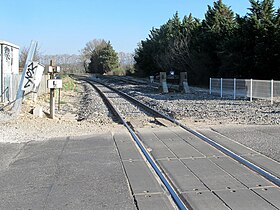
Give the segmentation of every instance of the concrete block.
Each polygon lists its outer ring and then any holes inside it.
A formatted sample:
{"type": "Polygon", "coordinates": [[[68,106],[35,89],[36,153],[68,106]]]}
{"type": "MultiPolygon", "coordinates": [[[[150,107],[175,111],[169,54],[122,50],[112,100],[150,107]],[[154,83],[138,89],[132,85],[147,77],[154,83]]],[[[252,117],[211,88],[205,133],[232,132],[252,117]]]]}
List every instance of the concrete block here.
{"type": "Polygon", "coordinates": [[[148,77],[150,78],[150,83],[154,83],[154,76],[153,76],[148,77]]]}
{"type": "Polygon", "coordinates": [[[252,191],[248,189],[237,189],[235,190],[215,191],[215,195],[216,194],[232,209],[277,209],[274,207],[264,199],[252,191]]]}
{"type": "Polygon", "coordinates": [[[170,178],[177,189],[178,190],[182,193],[183,192],[204,191],[208,190],[205,186],[188,168],[181,162],[178,160],[175,159],[171,160],[159,160],[158,162],[161,167],[164,171],[170,178]]]}
{"type": "Polygon", "coordinates": [[[160,72],[160,83],[165,82],[166,82],[167,77],[166,72],[160,72]]]}
{"type": "Polygon", "coordinates": [[[203,130],[199,130],[197,131],[204,135],[208,137],[209,138],[213,139],[218,143],[222,145],[231,150],[239,155],[255,154],[257,153],[241,144],[236,142],[229,138],[219,133],[209,129],[205,129],[203,130]]]}
{"type": "Polygon", "coordinates": [[[183,84],[183,89],[184,93],[189,93],[190,91],[190,89],[187,81],[184,81],[183,84]]]}
{"type": "Polygon", "coordinates": [[[119,152],[122,160],[142,160],[142,158],[139,151],[138,151],[136,146],[131,137],[126,135],[127,134],[115,134],[114,137],[119,152]]]}
{"type": "Polygon", "coordinates": [[[161,92],[164,93],[168,93],[169,92],[168,89],[167,83],[168,82],[164,81],[162,82],[161,83],[161,92]]]}
{"type": "Polygon", "coordinates": [[[43,116],[43,107],[41,106],[36,106],[33,110],[33,114],[34,116],[42,118],[43,116]]]}
{"type": "Polygon", "coordinates": [[[220,157],[218,158],[211,158],[212,163],[213,162],[228,173],[230,174],[249,188],[253,188],[263,186],[272,186],[272,183],[263,178],[263,177],[252,171],[245,166],[235,161],[228,157],[220,157]]]}
{"type": "Polygon", "coordinates": [[[160,185],[151,171],[147,165],[144,161],[124,161],[124,167],[128,177],[131,186],[134,193],[134,194],[151,193],[162,193],[163,191],[162,187],[160,185]]]}
{"type": "Polygon", "coordinates": [[[188,202],[192,208],[192,209],[207,210],[228,210],[228,209],[225,205],[213,192],[208,191],[204,191],[202,192],[198,191],[196,192],[192,192],[184,193],[183,195],[184,197],[188,202]]]}
{"type": "Polygon", "coordinates": [[[174,208],[170,202],[170,201],[166,195],[167,194],[153,194],[137,195],[135,196],[137,201],[137,206],[138,204],[139,209],[144,209],[163,210],[167,210],[174,209],[174,208]]]}
{"type": "Polygon", "coordinates": [[[280,166],[279,162],[273,160],[265,156],[260,154],[261,155],[249,155],[241,156],[253,163],[257,165],[263,169],[266,170],[277,177],[280,177],[280,166]]]}
{"type": "Polygon", "coordinates": [[[253,191],[257,193],[259,195],[264,198],[272,204],[279,209],[280,209],[280,188],[276,187],[273,187],[269,188],[261,188],[253,189],[253,191]]]}
{"type": "Polygon", "coordinates": [[[216,190],[233,189],[244,188],[244,185],[239,182],[226,172],[209,160],[210,159],[204,158],[197,158],[195,159],[186,159],[182,160],[185,165],[195,174],[199,177],[202,182],[211,190],[216,190]]]}
{"type": "Polygon", "coordinates": [[[184,81],[187,81],[187,72],[180,72],[180,87],[184,81]]]}

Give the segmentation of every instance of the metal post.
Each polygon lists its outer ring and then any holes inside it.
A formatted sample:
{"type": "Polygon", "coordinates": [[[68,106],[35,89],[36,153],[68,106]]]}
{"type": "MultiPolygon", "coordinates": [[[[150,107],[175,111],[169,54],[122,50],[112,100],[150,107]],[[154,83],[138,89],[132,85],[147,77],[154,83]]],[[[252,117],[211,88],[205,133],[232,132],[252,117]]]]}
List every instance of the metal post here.
{"type": "Polygon", "coordinates": [[[274,82],[272,78],[271,83],[271,106],[273,104],[273,100],[274,88],[274,82]]]}
{"type": "Polygon", "coordinates": [[[28,51],[28,53],[25,64],[24,68],[24,72],[23,70],[19,86],[17,93],[16,100],[12,108],[15,113],[18,114],[21,108],[21,105],[24,94],[24,91],[22,90],[24,85],[23,83],[24,81],[24,77],[26,73],[28,67],[28,63],[32,61],[35,53],[36,51],[37,46],[37,42],[35,41],[31,41],[30,47],[28,51]]]}
{"type": "Polygon", "coordinates": [[[233,81],[234,83],[234,91],[233,89],[234,93],[234,101],[236,98],[236,79],[235,77],[233,81]]]}
{"type": "Polygon", "coordinates": [[[21,79],[18,92],[17,95],[17,99],[21,98],[23,96],[23,92],[22,90],[23,86],[24,76],[26,72],[28,66],[28,62],[33,60],[34,55],[36,51],[37,46],[37,42],[33,41],[32,41],[29,49],[25,64],[23,74],[22,72],[23,77],[22,75],[21,79]]]}
{"type": "Polygon", "coordinates": [[[61,89],[59,87],[58,92],[59,90],[58,99],[58,111],[60,111],[60,105],[61,93],[61,89]]]}
{"type": "Polygon", "coordinates": [[[5,93],[4,86],[4,76],[3,61],[3,46],[1,43],[1,55],[0,53],[1,57],[0,70],[1,76],[0,74],[1,79],[0,77],[1,81],[0,82],[1,84],[0,90],[1,96],[1,102],[4,102],[4,91],[5,93]]]}
{"type": "Polygon", "coordinates": [[[223,79],[221,77],[220,82],[221,80],[220,85],[220,96],[222,99],[223,95],[223,79]]]}
{"type": "MultiPolygon", "coordinates": [[[[53,119],[54,119],[55,113],[55,90],[54,88],[50,88],[50,118],[53,119]]],[[[50,79],[54,79],[54,73],[50,73],[50,79]]],[[[50,61],[50,66],[54,65],[53,64],[53,62],[51,59],[50,61]]]]}
{"type": "Polygon", "coordinates": [[[250,100],[252,103],[253,95],[253,79],[251,79],[250,82],[250,100]]]}
{"type": "Polygon", "coordinates": [[[51,88],[50,91],[50,118],[53,119],[54,119],[55,111],[55,89],[51,88]]]}
{"type": "Polygon", "coordinates": [[[210,78],[209,85],[209,93],[211,96],[212,92],[212,78],[210,78]]]}

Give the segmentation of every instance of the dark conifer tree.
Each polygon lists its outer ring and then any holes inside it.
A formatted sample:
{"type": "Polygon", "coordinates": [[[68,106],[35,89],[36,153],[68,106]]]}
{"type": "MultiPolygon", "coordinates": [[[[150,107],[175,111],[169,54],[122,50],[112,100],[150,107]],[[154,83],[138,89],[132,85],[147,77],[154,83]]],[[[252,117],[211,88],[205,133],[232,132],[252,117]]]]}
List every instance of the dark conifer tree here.
{"type": "Polygon", "coordinates": [[[88,66],[89,72],[103,74],[108,72],[112,70],[117,68],[119,64],[118,57],[117,53],[115,51],[112,46],[110,42],[105,42],[105,41],[95,48],[90,59],[91,61],[88,66]]]}
{"type": "Polygon", "coordinates": [[[208,6],[208,10],[206,11],[205,18],[202,22],[190,15],[185,17],[181,21],[177,13],[158,29],[153,28],[146,40],[141,42],[135,52],[135,57],[137,70],[144,76],[152,75],[160,71],[167,71],[173,68],[177,73],[184,71],[188,71],[191,84],[207,84],[209,77],[227,77],[246,78],[269,79],[280,79],[280,8],[276,12],[273,5],[274,0],[249,0],[251,4],[248,14],[242,17],[234,14],[230,7],[224,4],[222,0],[217,0],[212,6],[208,6]]]}

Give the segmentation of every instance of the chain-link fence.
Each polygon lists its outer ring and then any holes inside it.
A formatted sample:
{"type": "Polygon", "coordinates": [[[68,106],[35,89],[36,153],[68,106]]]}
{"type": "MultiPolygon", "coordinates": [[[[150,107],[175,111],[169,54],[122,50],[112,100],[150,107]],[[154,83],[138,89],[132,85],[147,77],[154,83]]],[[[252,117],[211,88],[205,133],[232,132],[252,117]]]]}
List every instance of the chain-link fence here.
{"type": "Polygon", "coordinates": [[[215,78],[210,78],[209,85],[209,90],[210,94],[217,94],[221,97],[232,97],[233,99],[240,98],[249,98],[251,102],[254,98],[257,99],[263,99],[270,100],[272,105],[273,101],[280,101],[280,81],[268,80],[264,80],[242,79],[235,79],[215,78]]]}

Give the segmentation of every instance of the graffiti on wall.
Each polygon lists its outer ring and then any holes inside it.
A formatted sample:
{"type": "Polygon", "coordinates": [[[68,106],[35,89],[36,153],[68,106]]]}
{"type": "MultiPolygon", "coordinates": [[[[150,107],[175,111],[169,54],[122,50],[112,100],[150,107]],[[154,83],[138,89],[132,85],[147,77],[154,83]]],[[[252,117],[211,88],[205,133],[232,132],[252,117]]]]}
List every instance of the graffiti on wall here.
{"type": "Polygon", "coordinates": [[[37,62],[30,62],[27,67],[26,71],[24,75],[22,90],[26,91],[25,92],[25,93],[32,92],[36,91],[38,88],[41,81],[43,72],[44,70],[44,66],[37,62]]]}
{"type": "Polygon", "coordinates": [[[9,66],[13,65],[13,48],[7,47],[9,46],[5,46],[4,49],[4,54],[3,52],[4,56],[4,60],[5,60],[8,67],[11,67],[9,66]]]}
{"type": "Polygon", "coordinates": [[[4,56],[7,63],[9,63],[9,62],[11,59],[11,51],[9,47],[5,46],[4,51],[4,56]]]}
{"type": "Polygon", "coordinates": [[[37,65],[34,65],[34,64],[32,61],[28,66],[25,76],[26,81],[24,85],[24,89],[26,89],[32,85],[34,84],[33,79],[35,72],[36,67],[37,69],[37,65]]]}

